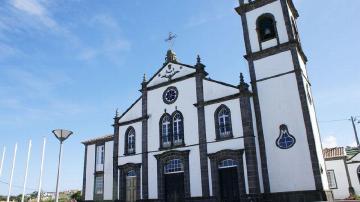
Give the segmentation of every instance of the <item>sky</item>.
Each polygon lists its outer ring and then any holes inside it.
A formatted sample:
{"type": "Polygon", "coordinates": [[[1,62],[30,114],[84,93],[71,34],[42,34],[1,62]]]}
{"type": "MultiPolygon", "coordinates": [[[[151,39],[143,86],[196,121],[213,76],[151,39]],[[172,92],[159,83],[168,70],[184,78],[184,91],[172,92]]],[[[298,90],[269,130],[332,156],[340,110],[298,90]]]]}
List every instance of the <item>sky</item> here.
{"type": "MultiPolygon", "coordinates": [[[[211,78],[238,85],[238,74],[243,71],[248,81],[248,66],[243,56],[245,52],[240,18],[233,9],[237,6],[238,0],[219,1],[215,0],[151,0],[129,0],[125,1],[111,0],[100,1],[70,0],[0,0],[0,153],[5,145],[7,149],[3,174],[0,178],[0,194],[5,195],[8,190],[5,182],[9,182],[12,156],[15,142],[19,144],[13,183],[13,194],[19,194],[23,183],[28,140],[32,138],[33,144],[29,173],[27,193],[37,189],[39,179],[41,150],[43,138],[47,139],[43,186],[43,191],[55,191],[57,158],[59,147],[58,141],[51,133],[52,129],[63,128],[74,131],[74,135],[65,141],[61,174],[60,190],[81,189],[82,183],[84,148],[80,141],[113,133],[112,122],[117,107],[121,113],[138,98],[141,80],[144,73],[151,77],[163,63],[168,45],[164,41],[170,31],[178,35],[173,48],[181,62],[190,65],[196,63],[196,55],[200,54],[211,78]]],[[[298,25],[303,49],[309,60],[307,65],[324,147],[355,145],[355,139],[349,116],[360,116],[359,99],[360,69],[358,52],[360,27],[356,22],[360,17],[359,9],[360,1],[354,0],[341,1],[337,0],[293,0],[300,14],[298,25]]]]}

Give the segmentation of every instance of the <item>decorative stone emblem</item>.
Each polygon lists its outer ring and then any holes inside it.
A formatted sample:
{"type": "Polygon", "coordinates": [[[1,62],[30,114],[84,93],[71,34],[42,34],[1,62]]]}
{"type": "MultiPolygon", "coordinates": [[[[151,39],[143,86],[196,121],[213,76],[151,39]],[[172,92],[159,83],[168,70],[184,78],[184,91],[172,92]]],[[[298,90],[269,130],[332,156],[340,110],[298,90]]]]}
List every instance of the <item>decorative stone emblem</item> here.
{"type": "Polygon", "coordinates": [[[176,69],[170,64],[166,67],[168,68],[166,69],[164,74],[163,75],[159,74],[159,77],[163,78],[167,78],[168,80],[172,80],[173,77],[178,73],[180,72],[178,70],[174,70],[176,69]]]}
{"type": "Polygon", "coordinates": [[[175,102],[178,96],[178,91],[176,87],[173,86],[168,88],[164,91],[163,95],[163,99],[164,103],[169,104],[171,104],[175,102]]]}
{"type": "Polygon", "coordinates": [[[280,132],[279,136],[276,140],[276,146],[280,148],[281,149],[289,149],[294,146],[294,145],[296,142],[296,140],[294,136],[289,133],[287,125],[283,124],[279,126],[280,132]]]}

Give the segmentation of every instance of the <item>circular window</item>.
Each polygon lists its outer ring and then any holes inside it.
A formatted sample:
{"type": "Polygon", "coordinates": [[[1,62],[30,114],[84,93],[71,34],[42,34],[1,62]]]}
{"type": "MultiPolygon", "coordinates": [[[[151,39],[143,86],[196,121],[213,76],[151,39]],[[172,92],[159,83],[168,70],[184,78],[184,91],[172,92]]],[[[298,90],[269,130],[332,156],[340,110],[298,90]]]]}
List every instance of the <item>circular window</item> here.
{"type": "Polygon", "coordinates": [[[163,94],[163,101],[167,104],[171,104],[175,102],[178,96],[178,91],[176,87],[170,87],[166,89],[163,94]]]}

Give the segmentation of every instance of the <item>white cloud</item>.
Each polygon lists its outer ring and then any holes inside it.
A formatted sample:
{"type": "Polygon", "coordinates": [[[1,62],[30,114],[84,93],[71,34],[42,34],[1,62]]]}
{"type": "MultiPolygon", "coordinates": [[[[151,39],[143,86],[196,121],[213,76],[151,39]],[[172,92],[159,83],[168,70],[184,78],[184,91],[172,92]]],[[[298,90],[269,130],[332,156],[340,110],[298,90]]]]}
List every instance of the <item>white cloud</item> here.
{"type": "Polygon", "coordinates": [[[36,0],[12,0],[11,3],[14,7],[21,11],[25,12],[26,14],[31,15],[36,17],[45,25],[50,28],[54,28],[57,29],[58,27],[58,25],[55,20],[50,17],[47,10],[41,3],[36,0]]]}
{"type": "Polygon", "coordinates": [[[335,136],[331,135],[329,136],[327,136],[323,139],[322,144],[324,148],[330,148],[337,147],[337,140],[335,136]]]}

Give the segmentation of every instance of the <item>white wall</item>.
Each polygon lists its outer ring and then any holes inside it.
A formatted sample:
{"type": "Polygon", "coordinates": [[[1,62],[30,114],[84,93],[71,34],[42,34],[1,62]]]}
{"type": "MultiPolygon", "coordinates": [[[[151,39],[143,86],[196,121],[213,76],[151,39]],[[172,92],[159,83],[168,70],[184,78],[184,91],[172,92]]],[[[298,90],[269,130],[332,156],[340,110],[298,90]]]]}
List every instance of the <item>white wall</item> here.
{"type": "Polygon", "coordinates": [[[204,98],[205,102],[206,101],[219,98],[234,94],[239,93],[239,89],[216,83],[217,82],[207,80],[203,80],[204,98]]]}
{"type": "Polygon", "coordinates": [[[105,143],[105,153],[104,172],[104,200],[112,200],[113,182],[113,141],[109,141],[105,143]]]}
{"type": "MultiPolygon", "coordinates": [[[[296,79],[294,74],[289,74],[283,76],[257,83],[264,135],[269,177],[270,181],[271,192],[299,191],[304,190],[315,190],[314,178],[312,169],[309,149],[301,106],[296,79]],[[275,142],[279,135],[279,126],[282,124],[287,124],[290,133],[296,138],[296,143],[292,148],[285,150],[278,148],[275,142]]],[[[261,69],[266,67],[255,66],[256,70],[261,69]]],[[[288,65],[286,62],[282,65],[288,65]]]]}
{"type": "Polygon", "coordinates": [[[348,197],[349,197],[349,189],[348,191],[349,186],[347,178],[346,170],[343,158],[338,160],[327,160],[326,163],[326,169],[329,170],[334,170],[337,186],[337,188],[335,189],[331,189],[333,192],[334,198],[337,199],[344,199],[348,197]]]}
{"type": "MultiPolygon", "coordinates": [[[[248,26],[251,48],[252,52],[256,52],[260,50],[256,28],[256,21],[260,15],[267,13],[271,13],[275,18],[280,43],[288,42],[288,38],[284,19],[281,4],[279,0],[265,6],[255,9],[247,13],[246,14],[248,26]]],[[[268,48],[277,44],[276,39],[274,40],[263,43],[263,49],[268,48]]]]}
{"type": "Polygon", "coordinates": [[[93,200],[94,188],[94,178],[95,160],[95,145],[88,145],[87,148],[86,173],[86,177],[85,196],[85,200],[93,200]]]}

